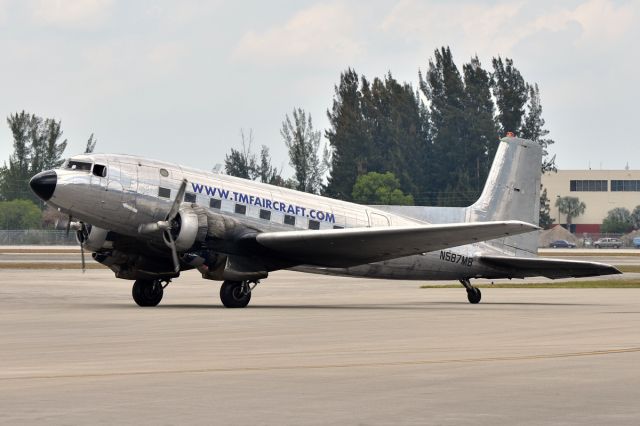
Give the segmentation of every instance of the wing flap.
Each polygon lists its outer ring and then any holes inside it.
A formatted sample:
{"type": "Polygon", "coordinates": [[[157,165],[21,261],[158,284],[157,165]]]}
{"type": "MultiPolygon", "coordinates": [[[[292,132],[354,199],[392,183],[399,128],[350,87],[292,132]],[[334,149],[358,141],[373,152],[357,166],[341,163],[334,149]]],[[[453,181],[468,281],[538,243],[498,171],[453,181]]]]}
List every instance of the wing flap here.
{"type": "Polygon", "coordinates": [[[259,233],[256,237],[256,243],[281,256],[301,264],[334,267],[346,267],[375,262],[488,240],[534,231],[539,227],[520,221],[487,222],[391,227],[357,228],[330,230],[319,230],[259,233]]]}
{"type": "Polygon", "coordinates": [[[564,278],[571,278],[618,274],[622,273],[616,268],[607,264],[595,262],[542,258],[538,257],[532,258],[525,258],[501,256],[487,256],[483,255],[478,257],[481,262],[489,266],[512,271],[514,277],[542,276],[553,279],[564,278]]]}

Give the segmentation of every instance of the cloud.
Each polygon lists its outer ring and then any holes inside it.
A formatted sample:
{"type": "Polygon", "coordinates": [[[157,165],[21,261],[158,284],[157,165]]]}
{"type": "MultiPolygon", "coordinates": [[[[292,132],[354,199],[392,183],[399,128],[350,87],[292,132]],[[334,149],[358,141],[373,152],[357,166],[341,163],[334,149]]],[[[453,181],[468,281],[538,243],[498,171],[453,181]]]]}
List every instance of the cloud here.
{"type": "Polygon", "coordinates": [[[186,55],[187,49],[181,43],[175,42],[165,42],[152,47],[147,56],[148,61],[154,66],[165,68],[173,68],[179,61],[182,58],[186,55]]]}
{"type": "Polygon", "coordinates": [[[62,28],[67,29],[89,29],[101,26],[111,16],[113,0],[37,0],[31,6],[33,19],[37,24],[62,28]]]}
{"type": "Polygon", "coordinates": [[[519,14],[523,6],[522,2],[501,3],[491,6],[484,4],[465,2],[432,3],[415,0],[404,0],[397,3],[383,20],[379,27],[385,32],[396,35],[408,42],[425,43],[432,47],[440,45],[448,45],[457,46],[465,41],[471,42],[476,46],[483,46],[494,52],[509,48],[512,43],[511,39],[518,26],[513,20],[519,14]]]}
{"type": "Polygon", "coordinates": [[[561,9],[540,17],[530,25],[531,31],[542,30],[561,30],[575,24],[579,25],[581,30],[579,42],[584,43],[603,42],[608,43],[623,39],[633,24],[637,8],[631,3],[616,6],[612,0],[591,0],[581,4],[574,9],[561,9]]]}
{"type": "Polygon", "coordinates": [[[8,1],[6,0],[0,0],[0,25],[1,25],[6,21],[7,15],[7,10],[6,12],[8,1]]]}
{"type": "Polygon", "coordinates": [[[237,61],[259,63],[274,63],[298,61],[315,64],[330,59],[342,60],[362,54],[363,47],[354,37],[355,29],[352,17],[354,13],[350,11],[341,3],[324,3],[312,6],[296,14],[285,23],[262,32],[250,31],[244,34],[232,54],[232,58],[237,61]]]}
{"type": "Polygon", "coordinates": [[[548,7],[537,4],[538,8],[530,2],[508,2],[502,1],[495,4],[481,4],[469,2],[428,3],[417,0],[403,0],[396,4],[382,21],[381,29],[411,42],[428,41],[430,46],[436,46],[444,44],[457,47],[466,46],[473,51],[481,50],[491,54],[506,53],[523,40],[542,32],[560,32],[570,30],[577,26],[579,30],[574,42],[581,45],[610,43],[626,37],[633,24],[638,7],[634,3],[618,4],[611,0],[592,0],[584,1],[574,7],[563,7],[553,3],[548,7]]]}

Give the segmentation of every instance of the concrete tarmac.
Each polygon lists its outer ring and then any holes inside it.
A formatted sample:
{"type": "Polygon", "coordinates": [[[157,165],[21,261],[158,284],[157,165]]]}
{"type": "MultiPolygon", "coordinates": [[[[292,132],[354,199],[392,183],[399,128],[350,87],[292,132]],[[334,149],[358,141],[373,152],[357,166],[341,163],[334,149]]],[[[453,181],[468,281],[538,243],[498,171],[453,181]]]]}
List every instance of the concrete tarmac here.
{"type": "Polygon", "coordinates": [[[485,425],[506,424],[630,424],[640,424],[640,289],[485,289],[480,305],[468,305],[464,289],[419,289],[420,282],[352,279],[277,272],[258,286],[248,309],[223,309],[218,299],[218,283],[202,280],[197,273],[187,272],[166,289],[163,302],[156,308],[138,308],[130,298],[130,282],[116,279],[108,270],[68,271],[0,271],[0,424],[396,424],[485,425]]]}

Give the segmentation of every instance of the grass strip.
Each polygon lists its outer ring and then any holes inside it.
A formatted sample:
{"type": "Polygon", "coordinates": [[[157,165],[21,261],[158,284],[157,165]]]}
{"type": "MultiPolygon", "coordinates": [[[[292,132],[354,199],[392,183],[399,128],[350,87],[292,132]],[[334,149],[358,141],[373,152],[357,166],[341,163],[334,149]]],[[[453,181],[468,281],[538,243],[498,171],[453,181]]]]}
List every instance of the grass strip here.
{"type": "Polygon", "coordinates": [[[16,248],[0,248],[0,253],[7,254],[22,254],[26,253],[41,254],[53,254],[80,253],[80,248],[73,246],[66,248],[16,248]]]}
{"type": "Polygon", "coordinates": [[[569,251],[559,252],[551,252],[547,251],[543,252],[539,252],[538,255],[542,257],[640,257],[640,249],[637,253],[609,251],[605,249],[600,250],[595,250],[592,252],[573,252],[569,251]]]}
{"type": "MultiPolygon", "coordinates": [[[[605,280],[583,281],[554,282],[546,283],[520,283],[478,284],[474,284],[475,287],[482,288],[509,288],[514,289],[518,288],[549,289],[557,288],[562,289],[598,288],[640,288],[640,280],[631,279],[629,280],[605,280]]],[[[419,288],[425,289],[450,288],[462,288],[461,284],[445,284],[443,285],[424,285],[419,288]]]]}
{"type": "MultiPolygon", "coordinates": [[[[35,270],[58,269],[72,270],[74,269],[81,270],[81,264],[72,262],[0,262],[0,269],[16,269],[35,270]]],[[[104,269],[107,267],[94,261],[87,261],[86,265],[86,269],[104,269]]]]}

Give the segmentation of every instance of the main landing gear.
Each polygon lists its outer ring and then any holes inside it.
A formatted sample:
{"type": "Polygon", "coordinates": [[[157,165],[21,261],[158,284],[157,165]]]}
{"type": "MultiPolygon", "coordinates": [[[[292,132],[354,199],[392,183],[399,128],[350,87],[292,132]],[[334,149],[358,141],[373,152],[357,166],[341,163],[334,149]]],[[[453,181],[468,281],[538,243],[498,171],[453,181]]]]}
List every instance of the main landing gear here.
{"type": "Polygon", "coordinates": [[[162,300],[164,287],[168,285],[170,281],[164,281],[166,283],[163,286],[163,280],[147,280],[139,279],[134,282],[132,290],[132,295],[135,302],[142,307],[148,307],[157,306],[160,302],[162,300]]]}
{"type": "Polygon", "coordinates": [[[228,308],[243,308],[247,306],[251,298],[251,292],[256,287],[259,282],[258,280],[250,281],[232,281],[228,280],[224,281],[220,289],[220,298],[224,306],[228,308]]]}
{"type": "MultiPolygon", "coordinates": [[[[220,289],[220,298],[224,306],[228,308],[243,308],[247,306],[251,299],[251,292],[256,287],[259,282],[258,280],[246,281],[232,281],[228,280],[224,281],[220,289]]],[[[161,279],[151,280],[139,279],[134,282],[132,289],[132,296],[137,305],[145,307],[157,306],[162,299],[164,288],[169,284],[169,280],[159,280],[161,279]]]]}
{"type": "Polygon", "coordinates": [[[472,304],[476,304],[480,302],[481,298],[481,293],[480,289],[472,286],[469,279],[460,280],[461,283],[465,288],[467,292],[468,301],[472,304]]]}

